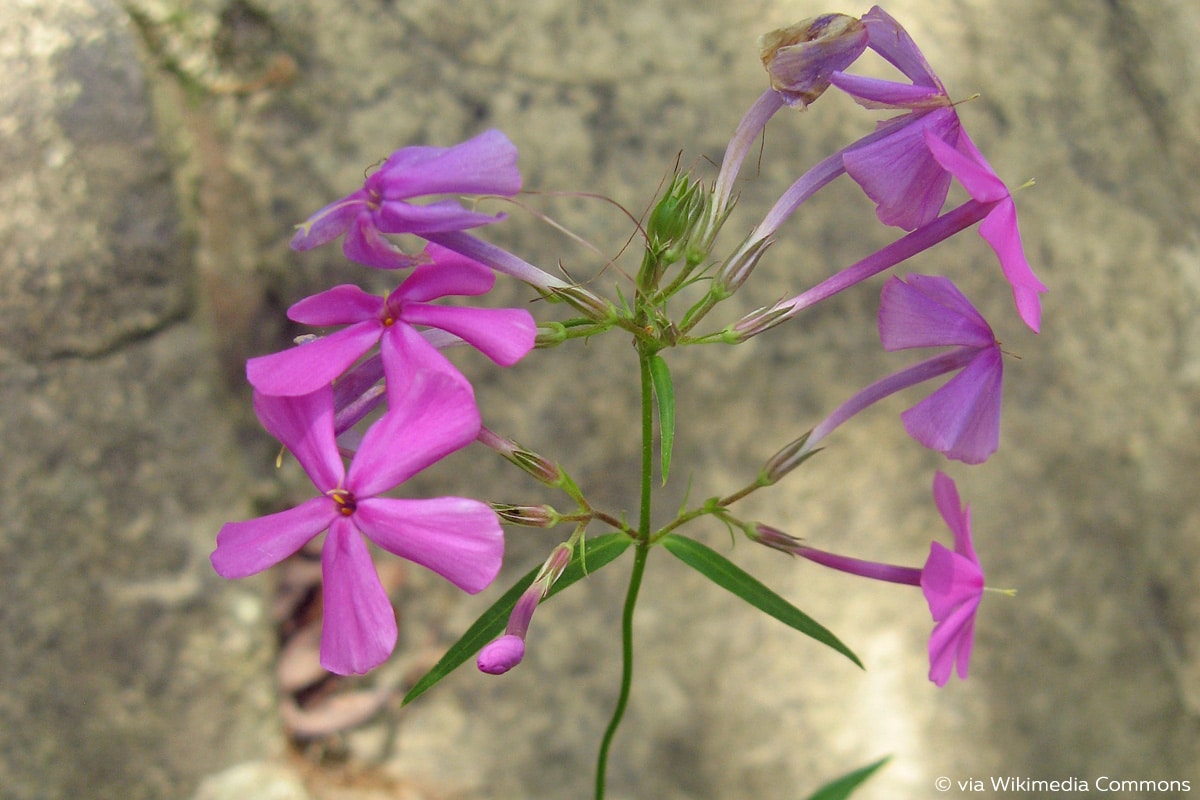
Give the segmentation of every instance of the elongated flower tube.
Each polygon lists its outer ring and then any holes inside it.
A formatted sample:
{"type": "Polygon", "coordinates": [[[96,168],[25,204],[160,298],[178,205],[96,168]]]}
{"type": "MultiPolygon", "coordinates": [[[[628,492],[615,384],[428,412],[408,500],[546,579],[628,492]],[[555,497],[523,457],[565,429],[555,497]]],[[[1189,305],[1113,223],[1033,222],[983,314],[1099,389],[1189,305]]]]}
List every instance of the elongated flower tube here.
{"type": "Polygon", "coordinates": [[[570,562],[573,550],[573,543],[569,542],[556,546],[529,587],[522,593],[510,615],[504,635],[486,645],[477,656],[477,665],[481,672],[497,675],[507,672],[522,661],[525,653],[525,640],[535,610],[570,562]]]}
{"type": "Polygon", "coordinates": [[[422,263],[422,258],[406,254],[381,234],[413,233],[420,236],[469,229],[499,221],[504,215],[493,216],[465,209],[458,200],[446,199],[418,205],[409,201],[430,196],[464,194],[493,194],[511,197],[521,190],[521,178],[517,166],[517,149],[501,131],[489,130],[469,140],[449,148],[417,146],[398,149],[364,183],[363,188],[322,208],[299,226],[290,244],[294,250],[309,250],[344,235],[343,249],[347,258],[376,268],[391,269],[409,267],[422,263]]]}
{"type": "Polygon", "coordinates": [[[972,543],[970,507],[961,505],[954,481],[940,471],[935,474],[933,489],[935,504],[954,537],[953,551],[935,541],[931,543],[929,556],[922,568],[904,567],[843,556],[807,546],[792,537],[762,525],[752,536],[760,543],[840,571],[866,578],[921,587],[935,624],[928,646],[930,664],[929,679],[939,687],[945,686],[956,666],[960,679],[966,679],[973,646],[975,616],[984,591],[984,575],[972,543]]]}
{"type": "Polygon", "coordinates": [[[259,392],[291,396],[307,394],[331,383],[378,343],[381,349],[382,365],[390,387],[401,386],[411,373],[425,368],[445,372],[466,383],[460,373],[414,326],[427,326],[454,334],[503,366],[512,366],[532,349],[537,327],[530,313],[522,309],[490,309],[444,306],[428,302],[448,295],[475,296],[487,293],[495,282],[494,273],[483,265],[432,244],[426,249],[433,262],[419,267],[385,299],[350,285],[340,285],[294,304],[287,313],[292,320],[316,326],[347,325],[344,329],[311,342],[277,353],[248,360],[247,379],[259,392]]]}
{"type": "Polygon", "coordinates": [[[221,528],[211,560],[216,572],[226,578],[247,577],[277,564],[323,532],[328,532],[322,547],[324,615],[320,656],[322,667],[337,674],[361,674],[384,662],[394,648],[397,632],[394,612],[376,573],[365,539],[389,552],[430,569],[471,594],[489,586],[501,566],[504,542],[498,518],[487,504],[467,498],[395,499],[381,496],[430,465],[473,441],[481,427],[478,412],[468,388],[444,374],[425,371],[412,376],[408,391],[368,429],[348,468],[344,466],[335,441],[333,391],[328,385],[309,395],[286,397],[255,394],[255,410],[262,424],[295,456],[320,494],[289,510],[246,521],[228,523],[221,528]]]}
{"type": "Polygon", "coordinates": [[[911,409],[900,415],[908,433],[924,446],[966,463],[983,463],[998,447],[1003,365],[999,345],[985,319],[947,278],[935,276],[909,275],[906,282],[893,277],[884,285],[879,312],[879,331],[884,348],[890,351],[918,347],[953,346],[953,350],[933,357],[873,383],[850,398],[813,429],[801,446],[790,452],[787,463],[775,465],[781,475],[809,455],[837,427],[867,407],[899,391],[956,370],[960,373],[911,409]]]}

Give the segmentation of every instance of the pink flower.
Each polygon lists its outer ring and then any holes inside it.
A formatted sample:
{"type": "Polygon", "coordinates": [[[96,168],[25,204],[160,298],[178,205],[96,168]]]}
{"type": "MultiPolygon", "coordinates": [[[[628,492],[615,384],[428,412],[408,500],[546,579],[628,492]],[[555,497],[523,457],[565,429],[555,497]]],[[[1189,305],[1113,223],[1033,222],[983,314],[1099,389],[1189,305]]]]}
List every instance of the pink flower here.
{"type": "Polygon", "coordinates": [[[420,258],[407,255],[381,234],[410,233],[420,235],[458,231],[489,224],[503,218],[466,210],[458,200],[447,199],[419,205],[408,201],[431,195],[476,194],[515,195],[521,188],[521,178],[516,165],[518,153],[511,141],[500,131],[490,130],[450,148],[419,146],[402,148],[393,153],[379,169],[368,177],[361,189],[322,208],[299,226],[290,246],[303,252],[345,235],[343,249],[347,258],[377,268],[390,269],[410,267],[422,262],[420,258]]]}
{"type": "Polygon", "coordinates": [[[961,506],[954,481],[940,471],[935,474],[933,489],[935,504],[954,536],[954,551],[935,541],[931,545],[930,554],[923,568],[919,569],[863,560],[835,554],[809,547],[784,533],[760,525],[754,537],[761,543],[837,570],[872,579],[921,587],[935,624],[928,646],[930,665],[929,679],[940,687],[946,684],[954,667],[962,680],[967,677],[973,642],[975,617],[984,589],[984,576],[972,544],[969,506],[961,506]]]}
{"type": "Polygon", "coordinates": [[[320,494],[290,510],[222,526],[211,561],[217,573],[229,579],[253,575],[284,560],[322,532],[328,532],[321,551],[325,618],[322,634],[321,664],[337,674],[361,674],[384,662],[394,647],[397,634],[394,612],[376,573],[364,536],[385,550],[434,571],[467,592],[476,593],[490,584],[501,566],[504,538],[496,514],[484,503],[466,498],[394,499],[380,496],[430,465],[473,441],[481,425],[471,393],[464,385],[443,374],[425,371],[411,377],[408,389],[366,433],[348,468],[344,466],[334,437],[333,390],[327,385],[309,395],[284,397],[255,393],[255,410],[262,424],[298,459],[320,494]]]}
{"type": "Polygon", "coordinates": [[[964,131],[955,148],[933,136],[926,134],[926,143],[935,160],[959,181],[975,201],[992,206],[980,224],[979,232],[997,254],[1005,278],[1011,285],[1016,306],[1021,319],[1036,333],[1040,330],[1041,307],[1039,294],[1047,291],[1047,287],[1033,273],[1025,256],[1016,217],[1015,204],[1009,191],[1003,182],[995,173],[964,131]]]}
{"type": "Polygon", "coordinates": [[[275,395],[303,395],[330,384],[376,344],[381,344],[382,364],[390,386],[400,386],[416,370],[429,369],[445,372],[465,382],[454,366],[413,326],[421,325],[446,331],[470,343],[498,364],[512,366],[533,348],[537,327],[530,313],[521,309],[488,309],[434,305],[428,301],[451,295],[481,295],[491,290],[496,277],[490,268],[431,243],[426,249],[433,261],[417,268],[387,299],[368,293],[352,285],[341,285],[296,303],[287,312],[292,320],[316,326],[347,325],[343,330],[278,353],[248,360],[247,379],[260,392],[275,395]]]}

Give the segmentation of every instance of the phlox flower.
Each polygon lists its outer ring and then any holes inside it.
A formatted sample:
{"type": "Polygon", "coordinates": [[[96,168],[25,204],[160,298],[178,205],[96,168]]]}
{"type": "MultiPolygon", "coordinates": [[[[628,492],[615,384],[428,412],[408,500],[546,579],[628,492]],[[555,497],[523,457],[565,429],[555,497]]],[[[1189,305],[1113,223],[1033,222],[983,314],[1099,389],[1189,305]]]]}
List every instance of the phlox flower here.
{"type": "Polygon", "coordinates": [[[502,565],[503,537],[498,518],[488,505],[468,498],[396,499],[381,496],[428,466],[475,440],[481,424],[470,390],[445,374],[423,371],[412,376],[407,389],[367,431],[347,469],[335,442],[333,392],[327,385],[310,394],[290,397],[255,394],[254,406],[261,423],[297,458],[320,494],[291,509],[250,520],[224,524],[210,560],[217,573],[226,578],[241,578],[260,572],[290,556],[322,532],[327,532],[322,548],[324,616],[320,653],[321,665],[337,674],[361,674],[384,662],[394,648],[397,632],[394,611],[377,575],[364,537],[387,551],[432,570],[465,591],[475,593],[489,585],[502,565]]]}
{"type": "Polygon", "coordinates": [[[956,665],[959,677],[966,680],[973,646],[975,616],[984,591],[984,575],[973,546],[969,506],[962,506],[953,480],[940,471],[935,474],[933,489],[935,504],[954,537],[954,549],[950,550],[937,541],[931,543],[929,556],[921,569],[905,567],[847,557],[809,547],[781,532],[761,526],[753,536],[761,543],[837,570],[872,579],[921,587],[935,624],[928,646],[930,666],[929,679],[939,687],[946,685],[956,665]]]}
{"type": "Polygon", "coordinates": [[[494,286],[495,276],[491,269],[456,253],[431,244],[426,249],[433,262],[420,266],[386,298],[368,293],[353,285],[341,285],[296,303],[288,310],[289,319],[314,326],[347,325],[343,330],[277,353],[248,360],[247,379],[260,392],[276,395],[303,395],[333,382],[373,346],[380,343],[383,367],[389,386],[400,386],[415,370],[430,369],[445,372],[465,382],[457,370],[414,326],[426,326],[453,334],[472,345],[500,365],[512,366],[533,348],[537,326],[529,312],[522,309],[490,309],[443,306],[428,302],[449,295],[482,296],[494,286]]]}
{"type": "Polygon", "coordinates": [[[939,164],[960,181],[975,202],[991,205],[980,225],[979,232],[997,254],[1003,274],[1011,286],[1019,316],[1035,333],[1040,330],[1041,307],[1039,294],[1047,291],[1047,287],[1035,276],[1026,259],[1017,223],[1015,204],[1010,192],[964,131],[954,148],[935,137],[926,134],[927,147],[939,164]]]}
{"type": "Polygon", "coordinates": [[[908,433],[921,444],[965,463],[982,463],[998,448],[1003,366],[1000,348],[988,323],[950,280],[939,276],[908,275],[907,282],[892,276],[883,287],[878,319],[882,345],[889,351],[920,347],[954,347],[950,351],[937,355],[882,379],[859,391],[819,424],[797,446],[787,448],[787,458],[774,466],[780,476],[809,456],[826,436],[847,420],[874,403],[901,390],[959,369],[958,375],[900,416],[908,433]]]}
{"type": "Polygon", "coordinates": [[[518,151],[502,132],[490,129],[469,140],[448,148],[416,146],[399,149],[366,179],[362,188],[322,208],[299,226],[290,247],[304,252],[344,235],[343,250],[347,258],[376,268],[391,269],[409,267],[421,263],[421,258],[407,255],[381,234],[434,234],[465,230],[499,221],[504,215],[493,216],[465,209],[460,202],[449,198],[418,205],[409,201],[428,196],[466,194],[515,195],[522,186],[517,164],[518,151]]]}
{"type": "Polygon", "coordinates": [[[896,20],[877,6],[862,17],[869,47],[902,72],[912,83],[898,82],[834,72],[830,78],[832,83],[867,108],[905,110],[905,114],[880,122],[880,128],[887,134],[846,149],[843,158],[846,171],[875,203],[880,222],[912,231],[938,217],[948,192],[951,177],[925,146],[925,136],[932,136],[954,147],[961,130],[959,118],[943,85],[911,38],[896,20]]]}

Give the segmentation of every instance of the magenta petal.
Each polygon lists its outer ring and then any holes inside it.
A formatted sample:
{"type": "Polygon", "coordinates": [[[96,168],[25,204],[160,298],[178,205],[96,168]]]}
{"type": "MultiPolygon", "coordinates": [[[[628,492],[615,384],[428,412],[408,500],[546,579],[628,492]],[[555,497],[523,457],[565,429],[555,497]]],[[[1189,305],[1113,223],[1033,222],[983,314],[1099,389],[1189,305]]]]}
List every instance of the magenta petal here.
{"type": "Polygon", "coordinates": [[[879,7],[875,6],[860,19],[868,31],[869,47],[894,66],[917,85],[935,86],[944,93],[940,82],[914,41],[898,22],[879,7]]]}
{"type": "Polygon", "coordinates": [[[377,319],[355,324],[325,337],[321,337],[281,352],[249,359],[247,363],[247,380],[262,394],[294,396],[308,394],[328,386],[379,340],[384,326],[377,319]]]}
{"type": "Polygon", "coordinates": [[[536,323],[530,313],[522,309],[491,309],[426,305],[422,304],[405,307],[405,320],[410,323],[431,326],[454,334],[473,346],[499,365],[511,366],[521,359],[533,348],[536,337],[536,323]]]}
{"type": "Polygon", "coordinates": [[[470,383],[428,338],[406,322],[398,321],[386,330],[381,346],[381,352],[389,397],[403,392],[416,373],[423,371],[439,372],[451,377],[473,394],[470,383]]]}
{"type": "Polygon", "coordinates": [[[500,569],[504,547],[503,533],[496,515],[486,503],[466,498],[445,497],[429,499],[404,499],[372,498],[360,501],[355,516],[359,528],[378,545],[394,554],[430,569],[465,591],[475,594],[490,584],[500,569]]]}
{"type": "Polygon", "coordinates": [[[969,559],[973,562],[978,562],[971,539],[970,508],[962,506],[954,480],[939,470],[935,475],[933,493],[936,505],[943,519],[954,536],[955,552],[969,559]]]}
{"type": "Polygon", "coordinates": [[[331,526],[322,550],[322,565],[324,614],[320,652],[320,664],[331,672],[342,675],[366,673],[386,660],[394,649],[397,637],[395,613],[379,579],[367,547],[350,518],[339,516],[331,526]]]}
{"type": "Polygon", "coordinates": [[[358,215],[368,213],[368,195],[363,189],[323,207],[298,226],[297,230],[290,243],[292,250],[305,251],[329,242],[346,232],[358,215]]]}
{"type": "Polygon", "coordinates": [[[366,292],[356,285],[342,284],[299,301],[288,308],[288,316],[291,320],[308,325],[319,326],[347,325],[373,318],[378,318],[383,310],[384,300],[377,295],[366,292]]]}
{"type": "Polygon", "coordinates": [[[908,275],[905,281],[892,276],[884,285],[878,315],[880,337],[885,350],[892,351],[911,348],[956,345],[975,347],[987,347],[995,344],[994,334],[983,317],[949,279],[938,276],[908,275]]]}
{"type": "Polygon", "coordinates": [[[386,199],[407,198],[435,194],[495,194],[510,196],[520,191],[521,179],[517,166],[518,152],[516,147],[502,132],[492,129],[430,157],[427,151],[434,148],[423,148],[416,158],[396,157],[405,151],[394,154],[379,172],[379,185],[386,199]]]}
{"type": "Polygon", "coordinates": [[[949,189],[951,176],[934,158],[926,144],[927,139],[955,141],[959,133],[959,124],[956,112],[951,108],[934,110],[911,123],[898,123],[894,131],[870,144],[848,149],[842,158],[847,172],[877,205],[877,215],[881,222],[908,230],[913,230],[935,219],[940,212],[949,189]]]}
{"type": "Polygon", "coordinates": [[[408,254],[397,245],[383,236],[376,226],[375,216],[363,213],[349,227],[343,242],[343,253],[348,259],[367,266],[388,270],[409,268],[425,262],[421,257],[408,254]]]}
{"type": "Polygon", "coordinates": [[[960,606],[978,601],[984,586],[984,576],[978,564],[970,558],[951,551],[937,542],[932,542],[930,554],[922,571],[921,586],[934,620],[941,621],[947,618],[960,606]]]}
{"type": "Polygon", "coordinates": [[[276,396],[255,392],[253,402],[256,413],[266,430],[278,439],[297,459],[319,491],[325,492],[338,487],[344,476],[343,462],[336,446],[333,426],[334,414],[332,389],[327,386],[310,394],[295,396],[276,396]]]}
{"type": "Polygon", "coordinates": [[[871,109],[923,109],[950,105],[949,99],[939,88],[860,76],[842,72],[836,72],[831,75],[831,83],[850,96],[863,107],[871,109]]]}
{"type": "Polygon", "coordinates": [[[426,254],[433,258],[433,262],[417,268],[389,298],[390,302],[425,302],[450,295],[467,296],[476,296],[484,294],[491,290],[495,283],[495,273],[483,264],[449,250],[430,244],[426,249],[426,254]]]}
{"type": "Polygon", "coordinates": [[[479,653],[477,659],[477,665],[480,671],[488,674],[497,675],[504,674],[522,661],[525,653],[525,642],[518,636],[507,634],[486,645],[479,653]]]}
{"type": "Polygon", "coordinates": [[[1047,287],[1033,273],[1025,256],[1017,222],[1014,202],[1010,197],[1001,201],[980,224],[979,233],[995,250],[1005,277],[1011,285],[1019,316],[1035,333],[1040,330],[1041,307],[1039,294],[1047,291],[1047,287]]]}
{"type": "Polygon", "coordinates": [[[995,202],[1009,195],[1008,189],[978,152],[965,133],[961,134],[962,146],[956,147],[957,141],[946,139],[937,135],[935,131],[924,131],[924,135],[926,144],[933,158],[947,171],[957,178],[973,199],[982,202],[995,202]],[[968,154],[975,154],[975,158],[968,154]]]}
{"type": "Polygon", "coordinates": [[[471,392],[462,383],[443,373],[421,371],[413,375],[409,384],[398,396],[389,391],[389,410],[368,429],[348,471],[345,486],[362,499],[393,488],[428,466],[471,443],[479,433],[480,417],[471,392]]]}
{"type": "Polygon", "coordinates": [[[965,679],[968,673],[969,662],[973,646],[974,621],[979,601],[977,596],[973,601],[956,609],[949,617],[936,624],[928,645],[930,664],[929,679],[940,687],[947,683],[952,669],[957,660],[958,677],[965,679]]]}
{"type": "Polygon", "coordinates": [[[223,525],[217,536],[217,546],[210,559],[214,570],[224,578],[240,578],[255,574],[276,564],[295,553],[309,541],[327,528],[337,515],[334,503],[322,495],[288,510],[241,522],[231,522],[223,525]]]}
{"type": "Polygon", "coordinates": [[[905,428],[911,436],[924,446],[943,453],[949,458],[972,464],[982,463],[998,448],[1003,367],[1001,354],[997,346],[981,351],[961,372],[928,397],[901,415],[905,428]]]}
{"type": "Polygon", "coordinates": [[[400,200],[386,201],[378,213],[380,231],[387,233],[412,233],[418,235],[458,231],[490,224],[505,219],[503,214],[492,215],[466,210],[457,201],[445,200],[422,205],[411,204],[400,200]]]}

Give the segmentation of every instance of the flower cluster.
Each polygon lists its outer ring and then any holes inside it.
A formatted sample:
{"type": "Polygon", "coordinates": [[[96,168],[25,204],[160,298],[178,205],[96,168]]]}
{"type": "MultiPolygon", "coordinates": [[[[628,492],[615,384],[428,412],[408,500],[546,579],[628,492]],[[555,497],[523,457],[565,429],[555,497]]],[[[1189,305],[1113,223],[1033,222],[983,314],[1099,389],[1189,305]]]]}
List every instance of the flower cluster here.
{"type": "Polygon", "coordinates": [[[324,612],[320,658],[325,669],[338,674],[365,673],[388,658],[398,638],[394,613],[378,578],[365,541],[432,570],[465,591],[475,594],[490,584],[500,569],[504,546],[499,519],[488,504],[468,498],[397,499],[382,496],[427,467],[476,440],[482,425],[470,383],[441,351],[451,344],[467,342],[499,365],[511,366],[532,350],[537,327],[528,311],[438,305],[440,297],[485,295],[496,281],[491,267],[431,241],[421,253],[406,254],[384,234],[450,235],[500,219],[466,209],[454,198],[414,205],[414,197],[467,193],[514,194],[520,187],[515,146],[496,130],[451,148],[411,147],[396,151],[356,192],[324,208],[300,226],[291,246],[302,251],[344,236],[343,252],[351,259],[378,269],[412,269],[386,298],[343,284],[298,302],[287,312],[293,321],[319,327],[346,326],[281,352],[249,360],[247,372],[259,421],[300,462],[319,494],[297,507],[256,519],[226,524],[218,534],[212,565],[220,575],[232,578],[255,574],[289,557],[321,532],[324,612]],[[386,408],[359,438],[350,428],[381,403],[386,408]],[[346,467],[343,452],[353,454],[346,467]]]}

